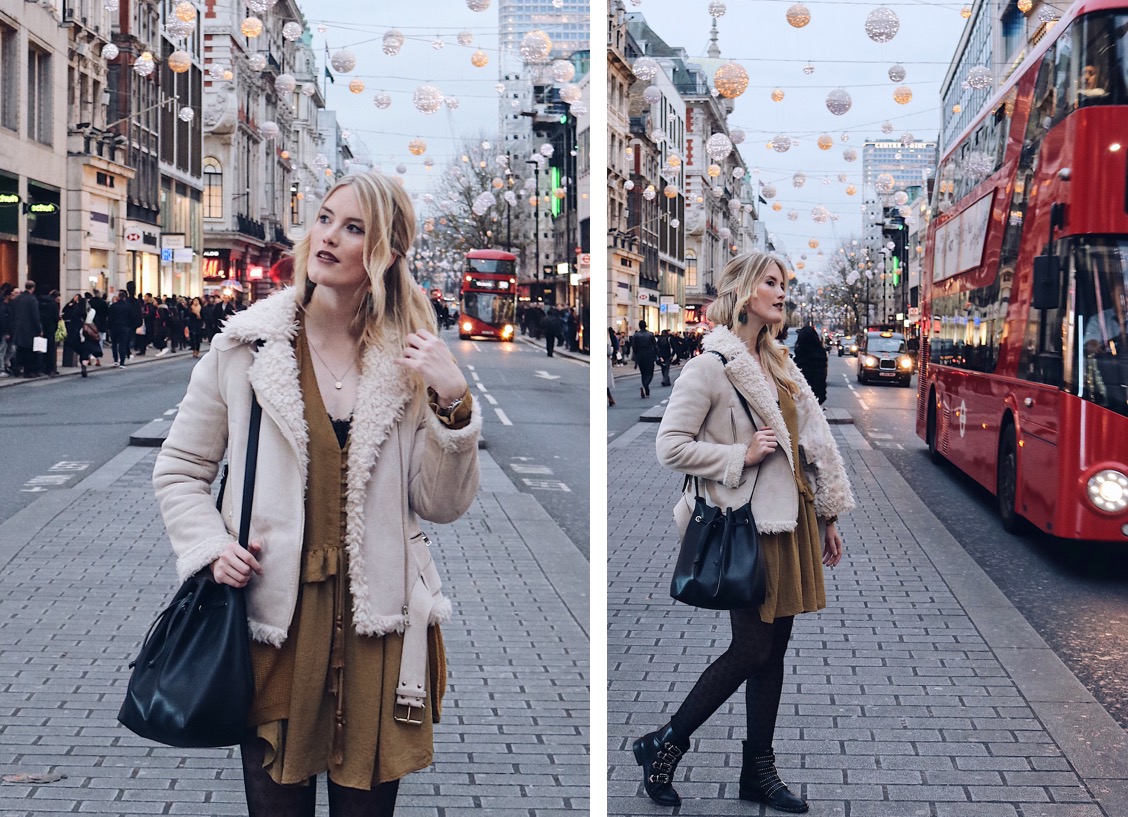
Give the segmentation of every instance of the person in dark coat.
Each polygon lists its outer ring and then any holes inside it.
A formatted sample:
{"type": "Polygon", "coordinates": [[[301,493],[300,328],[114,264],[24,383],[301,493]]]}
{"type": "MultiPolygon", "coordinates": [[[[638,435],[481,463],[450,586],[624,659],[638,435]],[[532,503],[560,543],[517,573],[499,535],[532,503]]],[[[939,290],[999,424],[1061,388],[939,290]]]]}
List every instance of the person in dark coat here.
{"type": "Polygon", "coordinates": [[[11,293],[13,289],[11,284],[6,283],[0,286],[0,368],[2,372],[0,376],[11,374],[10,361],[16,351],[12,338],[11,293]]]}
{"type": "Polygon", "coordinates": [[[16,347],[16,365],[12,373],[20,373],[26,378],[36,377],[38,373],[33,346],[35,338],[44,335],[40,312],[40,306],[35,294],[36,283],[30,279],[25,282],[24,292],[12,302],[12,337],[16,347]]]}
{"type": "Polygon", "coordinates": [[[204,306],[199,297],[195,297],[191,300],[185,320],[188,332],[188,342],[191,349],[193,358],[199,358],[201,342],[205,332],[206,323],[204,317],[204,306]]]}
{"type": "Polygon", "coordinates": [[[89,306],[95,310],[95,318],[94,325],[103,338],[107,335],[109,326],[108,324],[109,304],[100,290],[94,290],[91,297],[88,302],[89,306]]]}
{"type": "Polygon", "coordinates": [[[670,370],[674,355],[673,340],[668,329],[663,329],[660,335],[656,338],[657,348],[657,358],[662,376],[661,386],[671,386],[670,375],[670,370]]]}
{"type": "Polygon", "coordinates": [[[47,341],[47,351],[40,354],[40,372],[53,377],[58,375],[57,358],[58,343],[55,339],[61,312],[60,294],[57,290],[53,290],[45,297],[39,297],[39,303],[40,317],[43,333],[47,341]]]}
{"type": "Polygon", "coordinates": [[[126,290],[119,290],[114,303],[110,305],[108,319],[112,343],[113,356],[117,367],[124,367],[130,356],[130,351],[135,325],[135,311],[126,290]]]}
{"type": "Polygon", "coordinates": [[[819,338],[818,332],[809,324],[800,329],[797,335],[794,350],[794,360],[814,393],[820,405],[825,402],[827,395],[827,382],[828,362],[826,350],[819,338]]]}
{"type": "Polygon", "coordinates": [[[539,330],[545,339],[547,356],[554,357],[554,347],[557,341],[563,338],[564,324],[558,311],[554,308],[550,308],[547,314],[541,321],[539,325],[539,330]]]}
{"type": "Polygon", "coordinates": [[[639,329],[631,338],[632,357],[636,363],[641,375],[640,397],[650,397],[650,384],[653,378],[654,366],[658,356],[658,349],[656,339],[653,333],[647,330],[647,326],[645,320],[639,320],[639,329]]]}

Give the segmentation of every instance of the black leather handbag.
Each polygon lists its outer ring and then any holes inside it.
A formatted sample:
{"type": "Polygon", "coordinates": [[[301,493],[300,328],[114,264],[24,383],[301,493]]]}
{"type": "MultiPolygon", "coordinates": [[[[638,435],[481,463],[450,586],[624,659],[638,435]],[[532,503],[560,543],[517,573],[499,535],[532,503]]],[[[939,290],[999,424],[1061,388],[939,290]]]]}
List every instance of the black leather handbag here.
{"type": "MultiPolygon", "coordinates": [[[[119,722],[140,736],[169,746],[198,748],[231,746],[243,742],[248,734],[247,720],[254,689],[250,655],[245,590],[214,581],[207,567],[184,582],[169,605],[158,616],[147,633],[136,660],[129,665],[132,670],[125,700],[118,714],[119,722]]],[[[238,543],[246,548],[248,543],[262,407],[253,399],[238,543]]],[[[218,504],[222,504],[223,485],[218,504]]]]}
{"type": "MultiPolygon", "coordinates": [[[[693,478],[695,489],[695,504],[683,537],[671,585],[671,595],[676,601],[706,609],[727,610],[754,607],[763,603],[766,593],[765,565],[758,532],[749,502],[738,508],[722,509],[707,503],[700,490],[697,479],[693,478]]],[[[752,416],[746,401],[738,390],[737,395],[750,420],[752,416]]],[[[691,477],[687,476],[683,488],[683,494],[688,488],[691,477]]],[[[760,475],[758,468],[752,492],[760,475]]]]}

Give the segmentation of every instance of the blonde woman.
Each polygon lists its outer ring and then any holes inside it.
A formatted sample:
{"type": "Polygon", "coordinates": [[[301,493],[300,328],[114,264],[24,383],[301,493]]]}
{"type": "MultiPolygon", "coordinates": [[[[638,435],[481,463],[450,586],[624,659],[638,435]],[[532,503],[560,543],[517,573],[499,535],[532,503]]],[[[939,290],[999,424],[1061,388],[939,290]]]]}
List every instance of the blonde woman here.
{"type": "MultiPolygon", "coordinates": [[[[633,752],[643,771],[644,790],[657,803],[674,807],[681,802],[672,782],[675,769],[690,745],[690,736],[746,682],[747,728],[739,786],[740,799],[762,802],[785,812],[806,813],[808,803],[788,789],[776,772],[773,739],[784,674],[784,659],[795,615],[826,607],[822,568],[840,563],[843,545],[835,520],[854,504],[843,462],[818,402],[776,336],[784,324],[787,277],[785,266],[771,255],[748,252],[732,259],[723,271],[716,298],[706,314],[715,327],[704,339],[704,353],[688,362],[676,382],[657,436],[657,457],[664,466],[699,479],[702,494],[712,506],[737,508],[750,501],[765,557],[767,594],[761,606],[730,611],[732,642],[728,650],[707,667],[668,725],[633,742],[633,752]]],[[[674,509],[677,524],[683,533],[696,496],[692,482],[674,509]]]]}
{"type": "Polygon", "coordinates": [[[467,511],[478,486],[477,442],[481,421],[459,367],[436,333],[434,311],[408,271],[406,256],[416,229],[412,205],[402,186],[386,175],[367,173],[345,177],[328,192],[308,235],[295,247],[295,285],[230,318],[192,373],[191,382],[155,467],[154,482],[181,579],[208,568],[217,582],[246,587],[256,692],[241,758],[250,816],[314,815],[316,775],[327,772],[331,815],[392,815],[400,777],[432,762],[432,723],[437,720],[446,676],[438,624],[451,615],[418,519],[449,523],[467,511]],[[235,542],[253,389],[263,411],[249,550],[235,542]],[[209,488],[226,453],[231,470],[221,512],[214,509],[209,488]]]}

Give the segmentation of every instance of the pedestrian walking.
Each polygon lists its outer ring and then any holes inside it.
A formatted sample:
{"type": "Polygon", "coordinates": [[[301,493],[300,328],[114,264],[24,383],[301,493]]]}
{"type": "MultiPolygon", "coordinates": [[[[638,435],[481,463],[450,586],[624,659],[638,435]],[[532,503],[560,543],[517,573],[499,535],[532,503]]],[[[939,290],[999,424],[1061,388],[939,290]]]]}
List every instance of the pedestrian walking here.
{"type": "Polygon", "coordinates": [[[52,290],[45,296],[39,298],[40,321],[43,334],[46,340],[46,351],[37,354],[38,360],[38,370],[43,374],[53,377],[58,376],[58,326],[61,316],[60,294],[58,290],[52,290]]]}
{"type": "Polygon", "coordinates": [[[114,301],[109,307],[107,320],[110,334],[112,353],[116,367],[123,368],[129,360],[137,319],[136,310],[126,290],[118,290],[114,301]]]}
{"type": "Polygon", "coordinates": [[[660,335],[656,338],[657,350],[657,358],[662,376],[661,386],[667,387],[671,386],[670,375],[670,370],[674,356],[672,339],[668,329],[663,329],[660,335]]]}
{"type": "Polygon", "coordinates": [[[759,607],[730,610],[732,645],[704,671],[667,725],[633,742],[634,757],[642,767],[645,792],[657,803],[672,807],[681,802],[673,786],[674,771],[690,747],[691,735],[746,682],[747,738],[744,743],[739,797],[793,813],[807,812],[807,803],[788,789],[776,772],[773,740],[784,675],[784,659],[795,615],[826,607],[822,568],[839,564],[843,544],[836,525],[837,515],[853,507],[852,492],[834,438],[811,390],[774,336],[783,324],[787,276],[783,265],[767,253],[744,253],[727,263],[707,315],[716,328],[704,339],[704,354],[686,363],[671,396],[657,435],[657,457],[662,464],[691,477],[674,513],[683,534],[698,493],[718,508],[739,508],[750,502],[765,559],[766,598],[759,607]]]}
{"type": "MultiPolygon", "coordinates": [[[[27,378],[37,377],[38,369],[34,347],[35,338],[43,336],[45,331],[41,320],[40,304],[35,295],[36,284],[34,280],[29,279],[25,281],[24,290],[11,304],[12,340],[16,348],[15,364],[13,374],[18,373],[27,378]]],[[[53,334],[56,327],[52,324],[49,328],[53,334]]]]}
{"type": "Polygon", "coordinates": [[[193,358],[199,358],[202,338],[205,330],[204,305],[199,297],[194,297],[191,301],[186,318],[186,328],[188,335],[188,342],[191,349],[193,358]]]}
{"type": "Polygon", "coordinates": [[[399,778],[432,762],[432,724],[438,720],[446,676],[439,624],[451,615],[418,520],[450,523],[469,509],[479,482],[477,444],[482,419],[458,365],[439,337],[433,307],[413,280],[407,259],[416,226],[410,197],[392,177],[372,172],[346,176],[329,191],[307,236],[295,248],[295,285],[231,317],[197,366],[154,469],[154,483],[182,579],[206,567],[217,582],[246,587],[255,687],[248,738],[240,747],[249,815],[314,815],[316,775],[327,772],[330,815],[388,817],[394,810],[399,778]],[[256,489],[249,550],[232,540],[253,400],[263,406],[256,489]],[[232,467],[221,513],[212,506],[209,487],[226,452],[232,467]]]}
{"type": "Polygon", "coordinates": [[[631,353],[641,376],[640,398],[650,397],[650,385],[653,379],[654,365],[657,359],[658,351],[656,340],[652,332],[648,331],[645,320],[639,320],[639,330],[633,334],[631,341],[631,353]]]}
{"type": "Polygon", "coordinates": [[[11,361],[15,353],[15,347],[12,337],[12,316],[11,299],[14,288],[10,283],[0,284],[0,377],[11,375],[11,361]]]}
{"type": "Polygon", "coordinates": [[[558,340],[562,340],[564,325],[559,313],[555,308],[549,308],[548,312],[539,324],[539,330],[545,341],[547,354],[548,357],[554,357],[554,347],[558,340]]]}
{"type": "Polygon", "coordinates": [[[797,333],[794,351],[794,360],[821,406],[827,400],[827,390],[828,357],[826,349],[820,339],[817,331],[811,325],[805,325],[797,333]]]}
{"type": "Polygon", "coordinates": [[[607,343],[607,395],[609,408],[617,405],[613,395],[615,387],[615,383],[613,367],[613,363],[615,351],[612,343],[607,343]]]}

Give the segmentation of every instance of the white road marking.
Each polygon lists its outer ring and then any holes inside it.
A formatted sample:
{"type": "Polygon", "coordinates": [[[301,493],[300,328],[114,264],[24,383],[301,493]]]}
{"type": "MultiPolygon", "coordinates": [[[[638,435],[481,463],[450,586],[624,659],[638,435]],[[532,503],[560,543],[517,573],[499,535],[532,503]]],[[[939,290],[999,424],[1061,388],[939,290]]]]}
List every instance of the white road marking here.
{"type": "Polygon", "coordinates": [[[535,375],[537,377],[543,379],[550,380],[554,380],[561,379],[561,376],[553,375],[550,374],[546,371],[542,370],[538,370],[535,375]]]}
{"type": "Polygon", "coordinates": [[[495,412],[502,424],[508,426],[512,426],[513,424],[506,415],[500,408],[494,408],[495,412]]]}
{"type": "Polygon", "coordinates": [[[484,397],[490,404],[495,406],[499,403],[493,396],[489,394],[485,394],[484,397]]]}
{"type": "Polygon", "coordinates": [[[485,385],[478,381],[475,385],[483,392],[487,392],[488,390],[485,385]]]}
{"type": "Polygon", "coordinates": [[[526,478],[522,481],[530,487],[535,489],[556,491],[571,492],[571,490],[565,483],[556,481],[546,480],[528,479],[526,478]]]}
{"type": "Polygon", "coordinates": [[[176,414],[177,410],[176,408],[168,410],[164,412],[164,416],[168,416],[176,414]]]}
{"type": "Polygon", "coordinates": [[[34,487],[43,486],[61,486],[72,478],[74,474],[51,474],[47,475],[40,475],[32,478],[25,483],[25,485],[34,487]]]}
{"type": "Polygon", "coordinates": [[[892,440],[894,435],[882,433],[876,432],[871,432],[869,435],[871,439],[880,440],[892,440]]]}
{"type": "Polygon", "coordinates": [[[467,365],[466,368],[470,371],[475,371],[475,366],[471,365],[467,365]]]}
{"type": "Polygon", "coordinates": [[[510,467],[517,473],[535,475],[552,475],[552,469],[546,466],[538,465],[516,464],[511,463],[510,467]]]}
{"type": "Polygon", "coordinates": [[[50,472],[76,472],[83,471],[89,468],[92,462],[84,461],[77,461],[73,462],[63,461],[54,465],[47,470],[50,472]]]}
{"type": "Polygon", "coordinates": [[[472,378],[476,381],[480,381],[480,377],[478,373],[475,371],[476,372],[471,372],[471,374],[472,378]]]}

